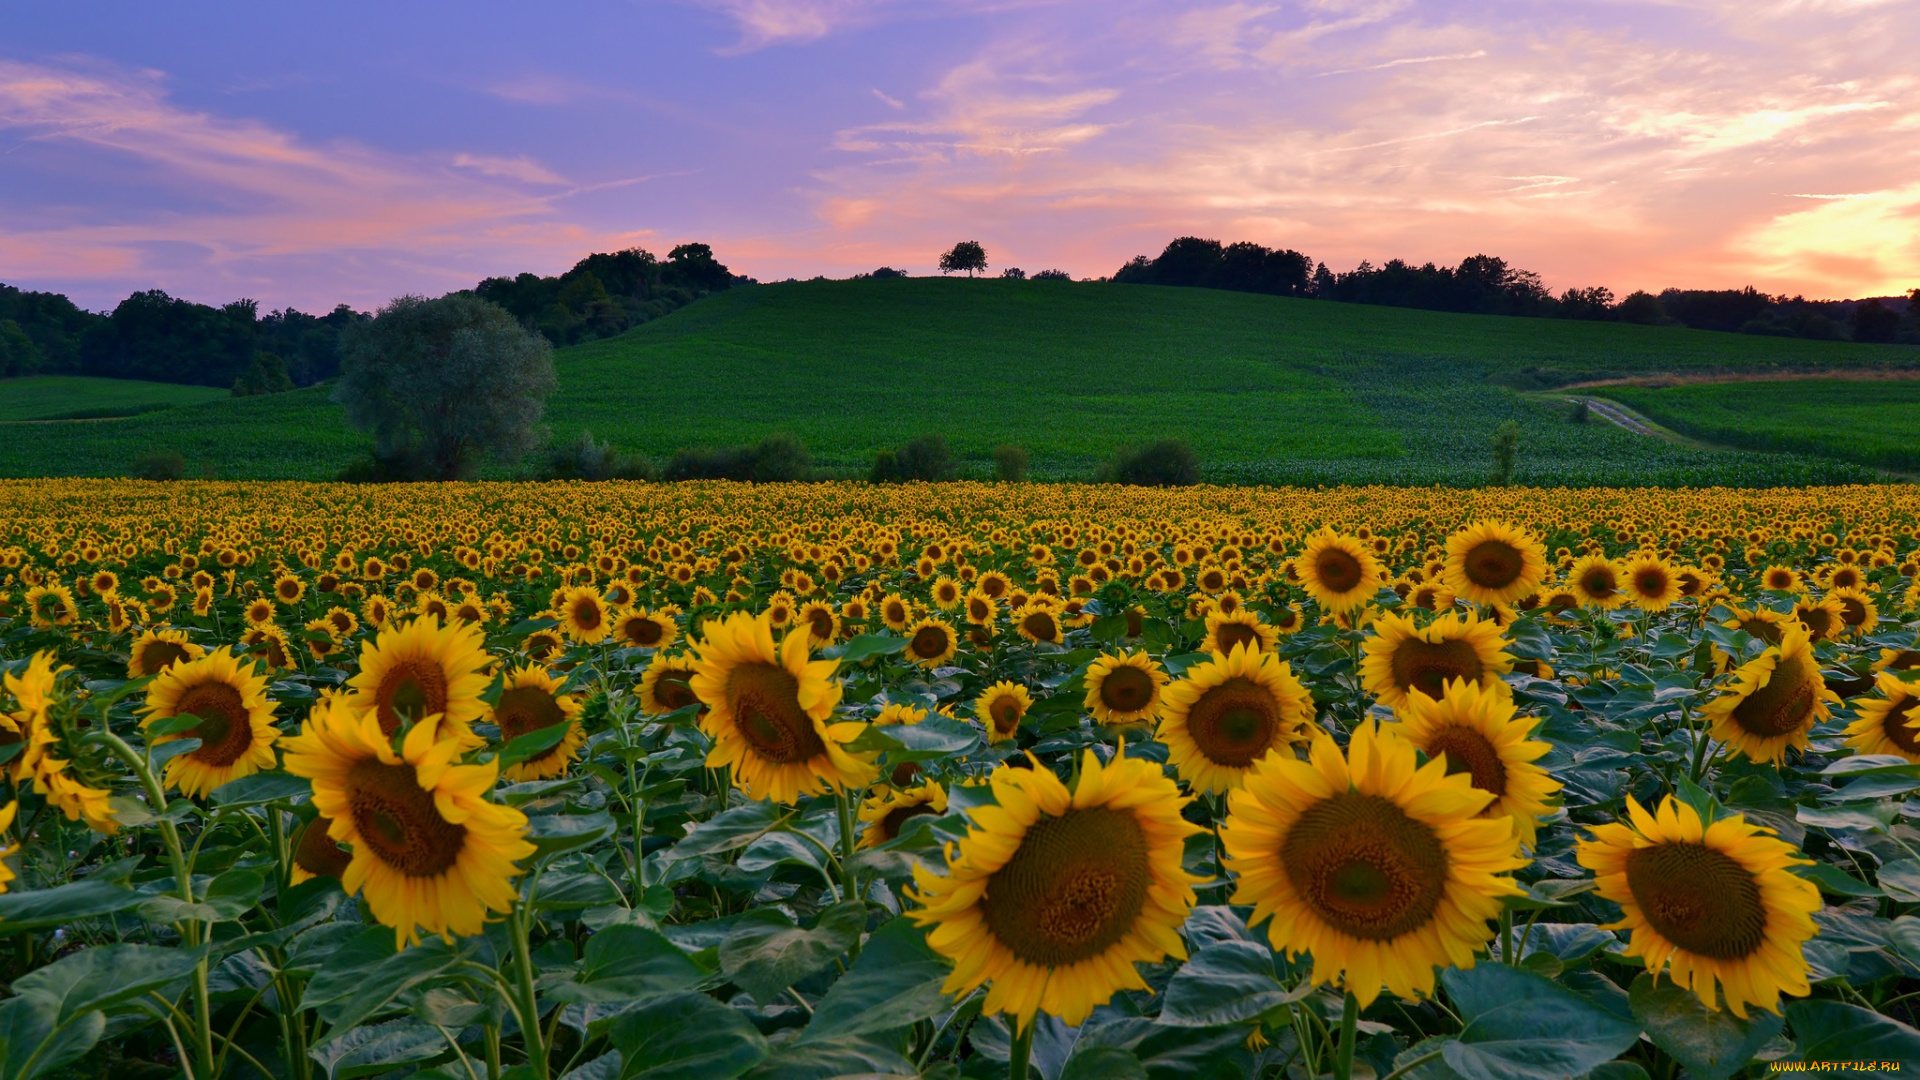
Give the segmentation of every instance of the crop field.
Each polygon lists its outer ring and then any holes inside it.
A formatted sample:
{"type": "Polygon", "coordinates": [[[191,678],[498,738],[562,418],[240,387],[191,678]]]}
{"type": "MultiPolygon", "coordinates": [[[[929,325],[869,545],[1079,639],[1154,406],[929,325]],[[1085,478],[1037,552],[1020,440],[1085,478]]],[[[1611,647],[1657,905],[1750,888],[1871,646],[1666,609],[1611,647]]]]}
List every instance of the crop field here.
{"type": "Polygon", "coordinates": [[[1064,485],[488,484],[375,486],[0,480],[0,981],[0,1076],[21,1077],[813,1080],[820,1077],[1201,1078],[1727,1078],[1834,1061],[1876,1076],[1920,1060],[1920,510],[1920,486],[1764,489],[1117,488],[1064,485]]]}
{"type": "Polygon", "coordinates": [[[1681,385],[1670,387],[1608,387],[1599,392],[1630,405],[1675,431],[1720,443],[1759,450],[1813,454],[1907,472],[1920,471],[1920,380],[1857,382],[1835,379],[1813,379],[1681,385]]]}
{"type": "MultiPolygon", "coordinates": [[[[1189,289],[1077,283],[916,279],[764,285],[716,295],[621,336],[560,351],[547,423],[560,444],[584,431],[660,462],[680,448],[750,443],[782,430],[801,437],[826,476],[864,477],[875,453],[931,432],[948,440],[970,476],[990,476],[993,448],[1004,443],[1025,446],[1041,479],[1084,479],[1119,448],[1175,437],[1192,444],[1209,479],[1227,483],[1482,483],[1492,467],[1488,438],[1508,418],[1523,426],[1516,478],[1528,484],[1790,484],[1872,480],[1874,461],[1805,453],[1726,453],[1674,446],[1599,424],[1567,425],[1565,410],[1519,393],[1578,381],[1654,372],[1767,372],[1917,365],[1911,347],[1855,345],[1590,322],[1469,316],[1189,289]]],[[[0,476],[122,475],[140,451],[178,450],[194,472],[226,479],[329,479],[365,449],[366,439],[348,430],[324,387],[264,398],[230,399],[84,428],[0,429],[0,476]]]]}
{"type": "Polygon", "coordinates": [[[0,422],[126,417],[180,406],[230,398],[226,391],[210,387],[68,375],[42,375],[0,380],[0,422]]]}

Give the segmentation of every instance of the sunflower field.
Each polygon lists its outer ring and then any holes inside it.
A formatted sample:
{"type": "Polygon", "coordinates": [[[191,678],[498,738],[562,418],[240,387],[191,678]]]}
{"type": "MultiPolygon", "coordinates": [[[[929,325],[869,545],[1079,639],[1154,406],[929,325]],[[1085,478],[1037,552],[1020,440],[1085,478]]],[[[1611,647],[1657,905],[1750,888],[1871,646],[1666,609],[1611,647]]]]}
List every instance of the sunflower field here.
{"type": "Polygon", "coordinates": [[[468,484],[373,486],[0,480],[0,1077],[490,1080],[905,1077],[1715,1080],[1801,1070],[1892,1076],[1920,1054],[1920,489],[1139,489],[1053,485],[468,484]]]}

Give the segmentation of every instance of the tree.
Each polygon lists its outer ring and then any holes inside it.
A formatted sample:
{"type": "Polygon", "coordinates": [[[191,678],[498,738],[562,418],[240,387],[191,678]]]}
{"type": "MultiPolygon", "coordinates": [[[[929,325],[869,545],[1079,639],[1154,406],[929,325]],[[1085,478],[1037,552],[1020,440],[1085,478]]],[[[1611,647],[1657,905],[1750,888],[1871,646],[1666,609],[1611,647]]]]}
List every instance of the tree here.
{"type": "Polygon", "coordinates": [[[293,383],[284,361],[275,352],[257,352],[250,366],[235,380],[232,391],[234,397],[256,396],[281,392],[293,389],[293,383]]]}
{"type": "Polygon", "coordinates": [[[1499,487],[1511,483],[1522,429],[1516,420],[1509,419],[1498,428],[1491,441],[1495,462],[1493,483],[1499,487]]]}
{"type": "Polygon", "coordinates": [[[1000,276],[1004,279],[1019,280],[1025,280],[1027,276],[1023,269],[1016,267],[1011,267],[1003,270],[1000,276]]]}
{"type": "Polygon", "coordinates": [[[342,375],[334,397],[345,408],[350,424],[374,437],[374,455],[387,474],[397,478],[450,479],[469,477],[484,456],[513,462],[540,442],[545,400],[556,384],[549,343],[522,327],[504,308],[468,293],[456,293],[436,300],[404,295],[380,310],[372,321],[350,327],[342,339],[342,375]]]}
{"type": "Polygon", "coordinates": [[[960,242],[940,257],[939,266],[943,274],[965,270],[971,278],[976,271],[985,271],[988,267],[986,251],[979,242],[970,240],[960,242]]]}
{"type": "Polygon", "coordinates": [[[1890,343],[1894,341],[1901,320],[1899,314],[1876,299],[1871,299],[1854,307],[1850,320],[1852,340],[1859,342],[1890,343]]]}
{"type": "Polygon", "coordinates": [[[1622,300],[1616,310],[1617,317],[1623,322],[1646,325],[1655,325],[1660,323],[1665,316],[1660,299],[1652,294],[1644,291],[1635,291],[1622,300]]]}
{"type": "Polygon", "coordinates": [[[1002,482],[1015,483],[1025,481],[1027,474],[1030,460],[1028,452],[1021,446],[1010,444],[1004,444],[996,447],[994,454],[996,478],[1002,482]]]}
{"type": "Polygon", "coordinates": [[[20,325],[12,319],[0,319],[0,378],[31,374],[41,368],[43,358],[38,348],[20,325]]]}

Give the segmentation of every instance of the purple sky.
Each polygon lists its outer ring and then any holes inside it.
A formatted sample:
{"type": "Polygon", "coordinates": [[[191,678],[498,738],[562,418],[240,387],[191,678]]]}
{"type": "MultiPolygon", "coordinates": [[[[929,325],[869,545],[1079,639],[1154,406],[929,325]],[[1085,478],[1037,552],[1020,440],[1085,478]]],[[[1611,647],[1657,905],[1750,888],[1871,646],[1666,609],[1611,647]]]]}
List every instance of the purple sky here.
{"type": "Polygon", "coordinates": [[[210,303],[251,295],[268,307],[374,306],[401,292],[437,293],[518,270],[558,273],[588,251],[706,240],[733,269],[763,278],[846,274],[887,264],[926,274],[955,239],[982,240],[994,264],[1098,276],[1185,233],[1295,247],[1340,269],[1395,256],[1449,262],[1485,250],[1542,273],[1551,287],[1605,283],[1615,289],[1740,285],[1834,297],[1900,292],[1920,284],[1920,3],[1915,0],[1552,0],[1483,4],[1422,0],[1188,3],[1155,0],[581,0],[294,4],[24,0],[0,6],[0,282],[65,291],[96,309],[149,286],[210,303]]]}

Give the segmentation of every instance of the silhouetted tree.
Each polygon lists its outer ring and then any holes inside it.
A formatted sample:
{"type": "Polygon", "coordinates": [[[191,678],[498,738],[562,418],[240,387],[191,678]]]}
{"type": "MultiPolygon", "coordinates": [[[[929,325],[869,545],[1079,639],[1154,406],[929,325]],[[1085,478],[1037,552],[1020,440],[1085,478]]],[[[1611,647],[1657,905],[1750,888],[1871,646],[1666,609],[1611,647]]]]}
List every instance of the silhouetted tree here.
{"type": "Polygon", "coordinates": [[[256,396],[281,392],[293,389],[293,382],[289,376],[285,362],[276,354],[269,352],[258,352],[249,367],[236,378],[232,391],[234,397],[256,396]]]}
{"type": "Polygon", "coordinates": [[[1851,336],[1855,342],[1892,343],[1898,331],[1901,318],[1899,313],[1887,307],[1877,299],[1871,299],[1855,306],[1850,319],[1851,336]]]}
{"type": "Polygon", "coordinates": [[[939,267],[943,274],[964,271],[971,277],[977,272],[988,269],[987,254],[983,246],[976,241],[969,240],[957,243],[952,249],[940,256],[939,267]]]}
{"type": "Polygon", "coordinates": [[[1665,318],[1660,299],[1649,292],[1636,290],[1621,301],[1616,311],[1617,317],[1624,322],[1646,325],[1657,325],[1665,318]]]}

